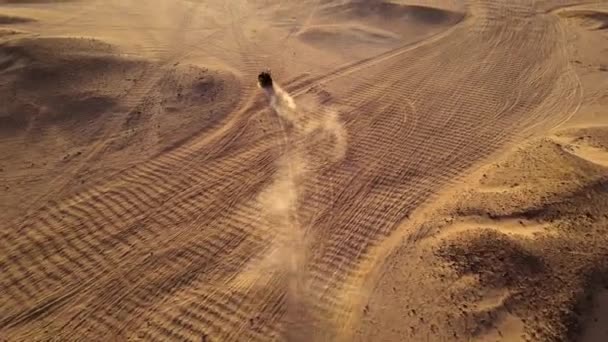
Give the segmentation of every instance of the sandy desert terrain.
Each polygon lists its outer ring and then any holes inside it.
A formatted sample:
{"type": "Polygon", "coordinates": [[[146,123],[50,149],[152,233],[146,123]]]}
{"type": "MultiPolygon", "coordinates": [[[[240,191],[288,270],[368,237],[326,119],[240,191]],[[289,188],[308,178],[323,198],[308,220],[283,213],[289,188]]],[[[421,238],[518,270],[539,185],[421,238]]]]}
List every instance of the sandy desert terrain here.
{"type": "Polygon", "coordinates": [[[608,341],[608,2],[569,0],[149,0],[0,0],[0,341],[608,341]],[[256,86],[259,71],[272,69],[275,91],[265,91],[256,86]]]}

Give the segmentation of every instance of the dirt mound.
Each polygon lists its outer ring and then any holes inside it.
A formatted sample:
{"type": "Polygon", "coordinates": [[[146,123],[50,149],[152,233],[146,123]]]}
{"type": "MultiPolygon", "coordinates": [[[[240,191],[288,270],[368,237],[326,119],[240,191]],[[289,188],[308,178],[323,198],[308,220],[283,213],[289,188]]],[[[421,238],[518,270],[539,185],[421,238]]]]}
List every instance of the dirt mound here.
{"type": "Polygon", "coordinates": [[[523,282],[541,276],[545,271],[545,266],[542,259],[513,238],[492,230],[483,230],[475,234],[468,233],[451,241],[440,248],[439,254],[451,263],[460,276],[472,274],[478,276],[482,285],[497,288],[508,286],[526,286],[523,282]]]}
{"type": "Polygon", "coordinates": [[[220,70],[214,70],[192,65],[176,66],[163,76],[158,82],[159,100],[159,106],[163,114],[162,120],[156,117],[159,126],[158,137],[162,147],[167,148],[195,134],[199,134],[214,127],[230,112],[231,108],[235,107],[240,99],[236,95],[238,91],[239,83],[235,76],[228,72],[220,70]]]}
{"type": "Polygon", "coordinates": [[[560,16],[569,19],[573,22],[578,24],[588,29],[595,30],[603,30],[608,29],[608,12],[597,11],[589,10],[565,10],[567,11],[560,12],[560,16]]]}
{"type": "Polygon", "coordinates": [[[570,129],[559,132],[557,136],[561,138],[569,139],[569,144],[580,145],[588,145],[592,147],[608,150],[608,127],[604,126],[594,126],[596,127],[574,128],[570,129]]]}

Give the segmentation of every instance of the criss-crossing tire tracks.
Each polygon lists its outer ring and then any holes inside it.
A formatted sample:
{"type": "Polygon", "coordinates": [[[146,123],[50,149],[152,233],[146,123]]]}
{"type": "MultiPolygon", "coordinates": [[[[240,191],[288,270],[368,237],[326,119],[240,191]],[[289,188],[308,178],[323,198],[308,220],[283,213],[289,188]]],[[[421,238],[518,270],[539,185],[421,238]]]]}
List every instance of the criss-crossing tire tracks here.
{"type": "MultiPolygon", "coordinates": [[[[277,234],[265,222],[258,194],[270,185],[277,168],[280,132],[263,133],[252,119],[265,114],[264,101],[253,97],[254,84],[244,87],[245,99],[213,132],[193,139],[149,161],[115,174],[112,178],[57,203],[53,202],[2,232],[0,268],[5,276],[0,282],[1,328],[18,339],[34,327],[46,327],[48,333],[65,339],[102,337],[109,330],[121,338],[138,338],[146,340],[277,340],[283,338],[286,307],[286,273],[280,269],[265,269],[277,234]]],[[[348,136],[348,147],[343,159],[317,167],[305,178],[297,211],[311,240],[306,267],[311,327],[323,328],[322,336],[349,340],[344,322],[350,322],[357,286],[374,265],[367,261],[404,219],[437,191],[515,137],[524,127],[530,133],[556,124],[576,110],[576,98],[566,96],[577,89],[576,79],[569,73],[567,57],[563,52],[560,23],[524,2],[473,1],[469,7],[472,14],[461,23],[418,44],[401,47],[375,57],[340,67],[324,76],[295,78],[284,87],[296,97],[313,92],[321,85],[332,94],[323,104],[344,108],[340,116],[348,136]],[[515,32],[507,29],[524,22],[528,29],[515,32]]],[[[234,24],[227,29],[237,41],[246,77],[255,75],[262,60],[237,23],[250,15],[235,2],[227,5],[234,24]]],[[[163,67],[153,71],[130,96],[130,108],[139,105],[167,70],[163,67]]],[[[175,51],[162,65],[168,66],[182,58],[187,51],[175,51]]],[[[307,141],[312,153],[321,153],[321,147],[307,141]]]]}

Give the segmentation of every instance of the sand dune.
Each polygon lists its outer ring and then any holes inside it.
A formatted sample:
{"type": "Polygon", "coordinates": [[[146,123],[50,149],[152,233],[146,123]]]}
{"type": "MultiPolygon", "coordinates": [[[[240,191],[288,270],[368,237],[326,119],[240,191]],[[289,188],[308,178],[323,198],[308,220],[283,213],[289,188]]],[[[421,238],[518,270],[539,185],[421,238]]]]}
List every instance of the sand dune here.
{"type": "Polygon", "coordinates": [[[401,41],[399,36],[391,32],[358,25],[339,24],[341,25],[324,25],[310,26],[297,34],[298,38],[304,42],[323,50],[342,54],[357,55],[363,45],[368,49],[380,49],[393,46],[401,41]]]}
{"type": "Polygon", "coordinates": [[[605,310],[608,263],[608,142],[605,4],[558,0],[527,1],[445,0],[176,1],[170,0],[0,1],[0,297],[0,338],[12,341],[52,340],[239,341],[606,341],[605,310]],[[260,89],[256,84],[258,73],[269,68],[273,73],[274,89],[260,89]]]}
{"type": "Polygon", "coordinates": [[[355,0],[349,1],[335,1],[335,4],[330,1],[324,3],[323,11],[328,15],[341,17],[363,19],[363,18],[392,21],[403,20],[411,20],[418,24],[427,24],[432,25],[443,24],[457,21],[461,18],[461,14],[444,9],[424,6],[401,4],[389,1],[379,0],[365,1],[355,0]]]}
{"type": "MultiPolygon", "coordinates": [[[[94,38],[26,38],[8,41],[0,49],[3,80],[1,97],[6,106],[0,109],[1,137],[6,150],[2,163],[9,172],[36,174],[36,180],[26,191],[15,189],[11,191],[17,197],[27,198],[40,191],[38,187],[45,187],[46,182],[65,172],[76,172],[82,167],[104,172],[115,169],[115,160],[139,150],[140,157],[145,158],[171,148],[183,140],[212,127],[223,117],[222,113],[239,101],[228,90],[239,85],[230,73],[192,65],[176,66],[160,74],[163,65],[141,59],[120,57],[115,47],[94,38]],[[31,146],[27,153],[18,148],[24,144],[31,146]],[[47,151],[64,151],[50,156],[47,151]],[[101,150],[105,158],[98,159],[101,150]]],[[[76,184],[86,182],[95,175],[80,171],[76,184]]]]}
{"type": "Polygon", "coordinates": [[[585,27],[590,28],[596,30],[601,30],[608,29],[608,12],[594,11],[576,10],[574,11],[564,11],[561,15],[566,18],[578,21],[579,24],[585,27]]]}
{"type": "MultiPolygon", "coordinates": [[[[337,21],[345,23],[333,26],[344,30],[348,29],[354,22],[361,26],[357,35],[359,39],[372,36],[378,37],[371,42],[378,42],[377,38],[390,36],[389,32],[401,37],[402,42],[419,39],[435,30],[451,26],[463,19],[463,13],[441,8],[415,5],[410,5],[381,0],[365,1],[355,0],[351,1],[328,1],[323,3],[318,10],[317,22],[325,24],[333,24],[337,21]],[[381,29],[388,32],[377,31],[381,29]],[[375,30],[369,29],[375,27],[375,30]]],[[[339,36],[335,38],[335,43],[345,43],[353,38],[339,36]]]]}
{"type": "Polygon", "coordinates": [[[324,43],[325,47],[337,40],[340,44],[344,44],[347,46],[350,44],[381,44],[385,41],[394,42],[398,40],[398,36],[385,31],[372,29],[358,26],[351,26],[338,25],[334,26],[327,26],[309,27],[306,31],[298,33],[300,37],[313,43],[324,43]]]}
{"type": "Polygon", "coordinates": [[[59,123],[63,120],[88,121],[90,116],[106,111],[113,105],[118,92],[104,96],[102,77],[107,77],[106,81],[113,85],[106,85],[106,89],[118,86],[114,84],[120,76],[115,73],[122,68],[133,69],[136,63],[118,59],[111,55],[111,47],[98,41],[79,39],[43,39],[26,39],[9,42],[2,47],[2,68],[4,79],[9,80],[10,84],[5,84],[5,89],[13,89],[12,96],[10,91],[3,92],[5,102],[14,106],[30,106],[32,111],[44,111],[35,117],[28,117],[27,113],[13,108],[3,108],[3,127],[8,129],[6,133],[21,134],[26,127],[38,122],[42,125],[49,123],[59,123]],[[62,54],[58,53],[62,49],[70,52],[62,54]],[[99,91],[99,96],[94,95],[92,91],[99,91]],[[19,127],[10,127],[11,122],[19,127]]]}

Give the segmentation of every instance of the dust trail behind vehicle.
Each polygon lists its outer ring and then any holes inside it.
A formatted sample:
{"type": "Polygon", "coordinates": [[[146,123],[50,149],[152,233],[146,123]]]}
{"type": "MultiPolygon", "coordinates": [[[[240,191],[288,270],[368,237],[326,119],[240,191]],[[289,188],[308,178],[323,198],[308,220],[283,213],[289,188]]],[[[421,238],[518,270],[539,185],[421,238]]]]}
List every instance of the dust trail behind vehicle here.
{"type": "Polygon", "coordinates": [[[280,272],[286,275],[286,311],[284,336],[287,341],[309,341],[320,320],[312,315],[311,304],[314,299],[307,286],[306,263],[309,246],[309,227],[302,225],[298,211],[298,204],[304,181],[313,177],[322,162],[313,156],[319,153],[322,146],[317,144],[319,137],[330,142],[329,156],[320,160],[338,161],[342,158],[346,150],[346,135],[336,112],[318,106],[305,106],[299,108],[292,97],[276,83],[263,88],[269,99],[270,106],[276,114],[282,134],[282,146],[281,155],[277,160],[277,170],[273,181],[268,188],[260,194],[259,200],[264,210],[263,214],[272,231],[276,232],[276,245],[273,249],[273,264],[280,268],[280,272]]]}

